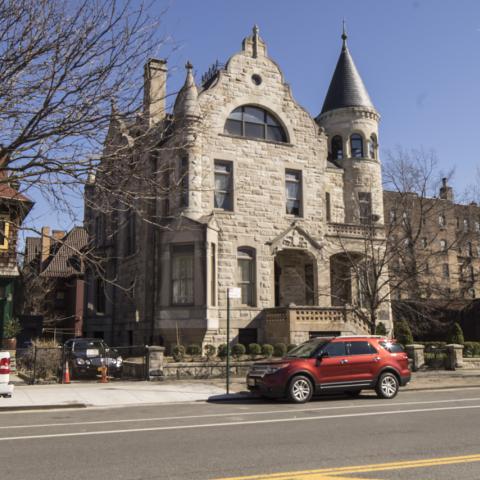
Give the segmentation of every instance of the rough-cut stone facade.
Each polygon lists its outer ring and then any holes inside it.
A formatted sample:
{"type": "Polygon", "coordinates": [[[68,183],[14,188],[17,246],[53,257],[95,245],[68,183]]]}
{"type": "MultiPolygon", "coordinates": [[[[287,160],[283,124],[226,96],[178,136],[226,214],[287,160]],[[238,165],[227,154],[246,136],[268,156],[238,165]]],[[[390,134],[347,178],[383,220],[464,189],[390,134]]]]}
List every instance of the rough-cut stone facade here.
{"type": "MultiPolygon", "coordinates": [[[[109,292],[113,303],[107,307],[103,322],[95,314],[94,295],[90,292],[90,333],[104,325],[105,334],[115,343],[132,342],[131,330],[135,339],[165,343],[223,343],[226,336],[227,288],[240,286],[239,265],[243,251],[250,251],[251,297],[247,305],[236,299],[231,300],[231,338],[243,341],[272,341],[297,342],[311,335],[328,332],[368,332],[368,325],[357,318],[347,303],[356,303],[353,278],[342,288],[350,290],[349,302],[334,302],[335,256],[363,252],[367,226],[361,224],[358,193],[367,193],[370,199],[369,214],[381,220],[376,227],[382,237],[383,196],[377,146],[379,114],[370,106],[354,105],[325,112],[315,119],[295,101],[279,67],[267,54],[266,46],[255,28],[253,34],[244,40],[241,51],[230,58],[225,67],[218,69],[197,88],[193,78],[191,65],[187,65],[187,79],[177,98],[172,115],[162,115],[162,108],[154,108],[159,125],[169,124],[171,135],[162,144],[154,166],[145,167],[162,191],[170,189],[168,195],[158,194],[153,210],[137,209],[158,220],[159,226],[137,217],[137,252],[116,263],[116,281],[125,286],[135,283],[131,299],[122,305],[123,293],[109,292]],[[226,121],[234,110],[245,105],[261,108],[274,118],[284,131],[284,142],[226,134],[226,121]],[[232,190],[232,210],[219,209],[214,206],[216,160],[229,164],[232,190]],[[188,257],[188,274],[193,290],[182,304],[174,306],[174,258],[179,252],[188,257]],[[299,215],[286,214],[286,170],[298,172],[301,186],[299,215]],[[331,138],[342,135],[344,158],[332,160],[331,138]],[[361,134],[364,152],[354,158],[349,141],[351,134],[361,134]],[[310,308],[311,315],[289,315],[288,306],[310,308]],[[277,329],[287,333],[280,335],[271,334],[273,320],[284,324],[277,329]],[[375,137],[371,155],[366,144],[375,137]],[[184,190],[174,189],[180,184],[184,190]]],[[[391,329],[389,299],[381,306],[379,318],[391,329]]],[[[121,251],[122,234],[117,236],[115,249],[121,251]]],[[[96,214],[90,210],[87,216],[91,224],[96,214]]],[[[150,91],[149,82],[149,73],[145,88],[150,91]]],[[[154,91],[163,91],[156,83],[154,91]]]]}

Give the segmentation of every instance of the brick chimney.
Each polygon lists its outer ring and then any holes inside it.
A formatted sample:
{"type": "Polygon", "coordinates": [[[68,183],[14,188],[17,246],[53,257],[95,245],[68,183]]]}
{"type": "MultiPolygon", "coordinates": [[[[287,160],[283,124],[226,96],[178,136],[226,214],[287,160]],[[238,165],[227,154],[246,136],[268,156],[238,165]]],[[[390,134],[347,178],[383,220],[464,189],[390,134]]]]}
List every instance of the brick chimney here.
{"type": "Polygon", "coordinates": [[[440,188],[439,195],[440,198],[443,199],[453,202],[453,191],[452,187],[448,186],[447,183],[447,178],[443,177],[445,178],[442,178],[442,187],[440,188]]]}
{"type": "Polygon", "coordinates": [[[166,110],[166,89],[167,71],[166,60],[160,59],[150,59],[145,66],[144,73],[144,115],[148,126],[151,126],[164,119],[166,110]]]}
{"type": "Polygon", "coordinates": [[[41,264],[43,265],[45,261],[49,258],[50,254],[51,239],[50,234],[50,228],[45,226],[41,228],[41,264]]]}

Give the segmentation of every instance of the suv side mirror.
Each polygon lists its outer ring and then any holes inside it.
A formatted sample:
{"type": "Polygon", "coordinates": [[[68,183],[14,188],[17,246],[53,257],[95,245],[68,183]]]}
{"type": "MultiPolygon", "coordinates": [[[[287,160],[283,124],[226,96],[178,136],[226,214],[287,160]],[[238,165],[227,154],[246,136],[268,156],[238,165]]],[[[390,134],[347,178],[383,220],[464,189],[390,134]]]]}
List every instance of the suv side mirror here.
{"type": "Polygon", "coordinates": [[[324,358],[330,356],[327,354],[329,353],[325,351],[321,351],[317,356],[317,360],[320,361],[324,358]]]}

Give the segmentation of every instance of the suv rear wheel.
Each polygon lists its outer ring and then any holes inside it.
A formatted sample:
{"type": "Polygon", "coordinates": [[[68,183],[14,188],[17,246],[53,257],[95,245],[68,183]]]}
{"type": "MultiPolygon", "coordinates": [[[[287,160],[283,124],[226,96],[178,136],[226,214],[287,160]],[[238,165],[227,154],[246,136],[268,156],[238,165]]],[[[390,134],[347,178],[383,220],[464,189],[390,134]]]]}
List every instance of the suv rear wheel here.
{"type": "Polygon", "coordinates": [[[293,378],[290,382],[288,389],[288,398],[291,402],[298,403],[304,403],[308,402],[311,398],[313,394],[313,387],[312,383],[308,377],[302,375],[298,375],[293,378]]]}
{"type": "Polygon", "coordinates": [[[397,394],[399,389],[399,382],[397,378],[394,374],[389,372],[385,372],[380,376],[376,386],[376,393],[379,398],[390,399],[394,398],[397,394]]]}

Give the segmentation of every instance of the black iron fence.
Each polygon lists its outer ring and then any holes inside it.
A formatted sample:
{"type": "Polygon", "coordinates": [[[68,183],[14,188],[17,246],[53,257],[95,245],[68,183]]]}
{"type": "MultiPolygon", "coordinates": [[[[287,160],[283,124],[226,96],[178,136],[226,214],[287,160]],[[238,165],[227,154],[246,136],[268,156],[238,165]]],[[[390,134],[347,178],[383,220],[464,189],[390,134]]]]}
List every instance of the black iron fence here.
{"type": "Polygon", "coordinates": [[[16,366],[17,374],[31,384],[40,383],[57,383],[74,380],[94,380],[101,377],[102,373],[110,379],[147,379],[148,347],[141,345],[123,347],[108,347],[86,351],[84,355],[77,355],[62,346],[41,346],[33,344],[27,348],[21,348],[16,350],[16,366]]]}

